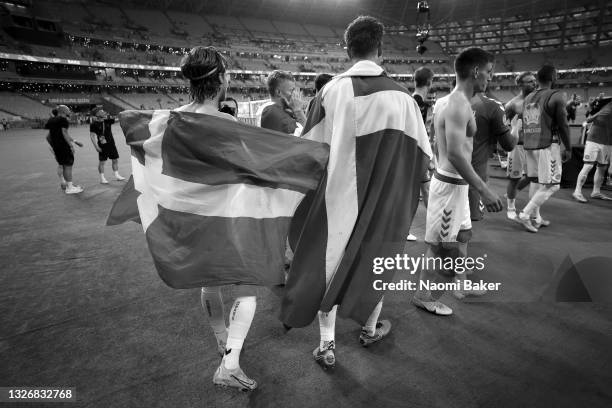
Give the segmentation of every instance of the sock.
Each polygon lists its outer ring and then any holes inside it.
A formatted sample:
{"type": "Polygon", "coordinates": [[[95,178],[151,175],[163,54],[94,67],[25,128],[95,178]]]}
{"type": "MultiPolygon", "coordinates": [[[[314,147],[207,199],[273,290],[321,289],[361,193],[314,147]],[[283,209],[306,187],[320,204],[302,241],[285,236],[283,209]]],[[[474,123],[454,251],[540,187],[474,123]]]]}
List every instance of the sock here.
{"type": "Polygon", "coordinates": [[[367,332],[368,335],[372,336],[375,334],[376,326],[382,307],[384,297],[375,307],[368,319],[364,327],[367,332]]]}
{"type": "Polygon", "coordinates": [[[203,287],[201,293],[201,304],[207,316],[209,324],[213,330],[215,336],[218,344],[227,343],[227,330],[224,315],[224,307],[219,287],[208,287],[210,288],[203,287]]]}
{"type": "Polygon", "coordinates": [[[515,199],[509,199],[508,197],[507,202],[507,209],[511,211],[516,210],[515,205],[515,199]]]}
{"type": "Polygon", "coordinates": [[[532,182],[530,183],[529,192],[529,198],[532,199],[535,194],[538,190],[540,186],[538,183],[532,182]]]}
{"type": "Polygon", "coordinates": [[[319,348],[322,349],[325,347],[325,343],[335,340],[335,324],[337,308],[337,304],[328,312],[324,312],[320,311],[318,312],[320,331],[320,344],[319,348]]]}
{"type": "Polygon", "coordinates": [[[255,313],[256,307],[256,296],[237,297],[230,312],[228,335],[225,355],[223,359],[223,363],[226,368],[231,370],[239,367],[239,356],[245,339],[247,335],[255,313]]]}
{"type": "Polygon", "coordinates": [[[106,181],[104,173],[99,173],[100,179],[102,181],[106,181]]]}
{"type": "Polygon", "coordinates": [[[71,182],[67,182],[67,188],[73,188],[73,182],[69,181],[71,182]]]}
{"type": "Polygon", "coordinates": [[[599,167],[598,167],[595,172],[593,183],[593,186],[592,195],[599,194],[602,192],[600,190],[603,183],[604,173],[603,168],[599,167]]]}
{"type": "Polygon", "coordinates": [[[556,185],[538,190],[538,191],[530,201],[521,213],[521,218],[526,218],[533,214],[541,220],[541,216],[539,216],[539,209],[560,187],[556,185]]]}
{"type": "Polygon", "coordinates": [[[534,211],[534,216],[537,222],[541,222],[542,218],[540,214],[540,208],[541,207],[537,206],[534,211]]]}
{"type": "Polygon", "coordinates": [[[575,189],[575,193],[582,193],[582,188],[585,183],[589,173],[591,171],[592,167],[593,166],[584,165],[578,176],[576,185],[575,189]]]}

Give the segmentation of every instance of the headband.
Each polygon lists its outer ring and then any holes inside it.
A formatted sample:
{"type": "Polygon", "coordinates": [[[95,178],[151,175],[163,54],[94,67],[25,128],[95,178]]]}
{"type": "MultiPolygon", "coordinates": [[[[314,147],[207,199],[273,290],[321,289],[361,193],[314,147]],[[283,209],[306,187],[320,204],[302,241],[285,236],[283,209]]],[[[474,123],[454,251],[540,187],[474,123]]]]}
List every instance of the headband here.
{"type": "Polygon", "coordinates": [[[216,67],[207,73],[201,76],[197,77],[191,78],[192,81],[199,80],[210,76],[216,72],[218,68],[219,67],[216,67]]]}

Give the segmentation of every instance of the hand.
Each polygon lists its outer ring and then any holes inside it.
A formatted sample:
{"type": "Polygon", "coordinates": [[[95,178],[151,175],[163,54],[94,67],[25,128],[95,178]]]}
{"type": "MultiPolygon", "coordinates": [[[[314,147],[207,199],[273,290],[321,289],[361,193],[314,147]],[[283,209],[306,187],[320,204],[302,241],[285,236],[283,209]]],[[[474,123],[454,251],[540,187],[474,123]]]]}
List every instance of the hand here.
{"type": "Polygon", "coordinates": [[[102,153],[102,149],[96,146],[96,149],[98,153],[102,153]]]}
{"type": "Polygon", "coordinates": [[[484,192],[482,193],[481,197],[484,204],[488,212],[498,212],[502,211],[503,207],[502,201],[500,197],[496,194],[492,192],[489,188],[486,188],[484,192]]]}
{"type": "Polygon", "coordinates": [[[283,99],[288,107],[292,109],[293,111],[302,110],[302,106],[303,104],[301,99],[298,95],[297,92],[293,92],[288,100],[287,98],[283,97],[283,99]]]}
{"type": "Polygon", "coordinates": [[[571,150],[566,149],[562,151],[561,154],[562,163],[565,163],[572,159],[571,158],[572,154],[571,155],[571,150]]]}

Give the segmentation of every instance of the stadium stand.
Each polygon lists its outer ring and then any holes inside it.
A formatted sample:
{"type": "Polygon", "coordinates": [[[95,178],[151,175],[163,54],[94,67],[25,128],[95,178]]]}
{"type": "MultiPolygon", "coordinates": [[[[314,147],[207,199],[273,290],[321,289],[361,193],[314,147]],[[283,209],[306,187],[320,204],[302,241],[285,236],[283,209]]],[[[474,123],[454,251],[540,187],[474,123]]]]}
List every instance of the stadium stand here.
{"type": "MultiPolygon", "coordinates": [[[[135,2],[129,2],[124,6],[112,1],[75,2],[42,0],[32,3],[30,14],[60,21],[65,34],[62,45],[38,44],[28,39],[16,38],[0,29],[0,51],[23,56],[0,59],[0,86],[3,101],[10,96],[17,101],[18,113],[9,109],[7,113],[30,118],[46,117],[48,108],[42,104],[57,99],[56,93],[66,92],[72,96],[75,87],[81,87],[83,95],[94,95],[119,110],[130,108],[170,107],[187,101],[187,83],[177,70],[182,55],[193,44],[214,45],[226,55],[232,74],[230,93],[238,100],[245,101],[266,98],[265,76],[272,68],[293,71],[308,98],[312,93],[312,79],[317,72],[340,73],[350,66],[342,41],[343,28],[335,22],[325,25],[321,19],[286,21],[264,13],[250,15],[202,11],[197,13],[176,9],[138,9],[135,2]],[[17,92],[22,92],[42,102],[38,103],[17,92]]],[[[482,43],[485,48],[497,51],[496,72],[517,72],[536,69],[544,63],[553,62],[560,69],[594,68],[587,71],[563,73],[558,82],[568,95],[577,94],[585,100],[599,93],[598,87],[609,93],[612,73],[600,67],[612,66],[611,49],[588,46],[595,40],[610,46],[612,7],[608,6],[602,18],[593,7],[578,4],[569,8],[567,17],[559,10],[547,10],[536,16],[509,16],[505,18],[456,19],[431,30],[426,55],[416,53],[415,27],[389,25],[384,44],[384,68],[406,87],[412,88],[411,75],[419,66],[428,66],[438,75],[433,89],[440,95],[449,89],[452,55],[460,48],[482,43]],[[596,24],[599,32],[594,40],[592,28],[579,29],[579,24],[596,24]],[[565,24],[565,35],[547,43],[549,37],[559,37],[559,26],[565,24]]],[[[514,94],[514,74],[496,76],[491,85],[491,92],[504,102],[514,94]]],[[[452,13],[459,17],[464,9],[459,8],[452,13]]]]}
{"type": "Polygon", "coordinates": [[[51,108],[31,98],[20,94],[7,92],[0,92],[0,110],[4,111],[5,113],[24,118],[33,119],[48,118],[51,112],[51,108]]]}

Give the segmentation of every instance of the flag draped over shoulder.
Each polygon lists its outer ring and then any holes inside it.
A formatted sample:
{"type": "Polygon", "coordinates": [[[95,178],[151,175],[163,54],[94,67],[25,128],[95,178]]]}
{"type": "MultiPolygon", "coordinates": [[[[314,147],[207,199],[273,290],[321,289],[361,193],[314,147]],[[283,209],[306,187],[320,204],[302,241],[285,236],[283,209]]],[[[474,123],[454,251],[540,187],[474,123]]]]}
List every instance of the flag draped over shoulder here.
{"type": "Polygon", "coordinates": [[[402,249],[419,201],[419,189],[432,154],[427,135],[418,106],[407,90],[391,80],[377,64],[362,60],[346,72],[333,78],[317,96],[308,116],[303,138],[330,144],[330,156],[326,175],[316,191],[308,196],[300,207],[292,225],[292,244],[295,253],[282,303],[281,320],[290,327],[302,327],[311,323],[318,310],[328,311],[335,305],[339,305],[339,314],[364,324],[384,293],[373,289],[373,280],[392,281],[393,272],[373,275],[372,256],[394,256],[390,248],[402,249]]]}
{"type": "Polygon", "coordinates": [[[111,225],[130,220],[140,220],[157,270],[163,281],[173,288],[188,288],[229,284],[277,285],[284,282],[283,265],[286,239],[290,221],[296,208],[306,193],[316,188],[325,171],[328,158],[328,145],[296,138],[288,138],[283,134],[208,115],[186,112],[159,110],[155,111],[125,111],[120,114],[120,125],[131,148],[133,178],[124,189],[112,209],[107,224],[111,225]]]}

